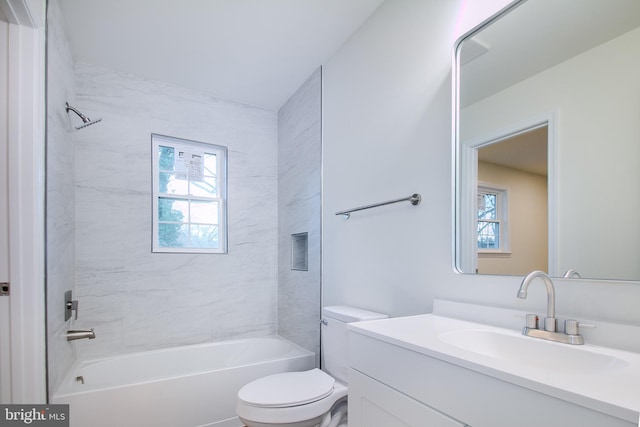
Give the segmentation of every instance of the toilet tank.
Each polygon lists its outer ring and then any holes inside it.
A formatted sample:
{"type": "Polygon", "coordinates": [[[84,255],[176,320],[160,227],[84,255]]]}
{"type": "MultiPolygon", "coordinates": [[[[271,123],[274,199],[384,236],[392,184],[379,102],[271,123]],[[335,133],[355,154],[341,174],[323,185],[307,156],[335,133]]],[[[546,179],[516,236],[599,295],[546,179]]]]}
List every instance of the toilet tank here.
{"type": "Polygon", "coordinates": [[[335,378],[346,384],[347,383],[348,361],[348,341],[346,324],[353,322],[388,318],[388,315],[348,306],[330,306],[322,308],[322,326],[321,330],[322,342],[322,355],[323,369],[335,378]]]}

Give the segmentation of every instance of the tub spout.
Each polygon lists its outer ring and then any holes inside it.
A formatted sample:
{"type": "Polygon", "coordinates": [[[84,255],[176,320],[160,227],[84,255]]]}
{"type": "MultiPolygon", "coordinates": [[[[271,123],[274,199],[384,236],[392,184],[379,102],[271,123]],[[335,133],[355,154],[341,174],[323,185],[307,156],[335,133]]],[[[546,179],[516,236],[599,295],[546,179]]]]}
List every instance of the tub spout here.
{"type": "Polygon", "coordinates": [[[67,331],[66,337],[67,341],[71,341],[81,339],[92,339],[96,338],[95,333],[93,328],[89,330],[73,330],[67,331]]]}

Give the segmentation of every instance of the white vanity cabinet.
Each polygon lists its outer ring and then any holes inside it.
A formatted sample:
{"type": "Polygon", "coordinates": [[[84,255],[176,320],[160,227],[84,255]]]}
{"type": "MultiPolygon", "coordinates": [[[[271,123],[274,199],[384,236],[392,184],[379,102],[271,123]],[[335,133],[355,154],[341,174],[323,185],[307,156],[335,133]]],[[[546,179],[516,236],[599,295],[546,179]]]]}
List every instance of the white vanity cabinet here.
{"type": "Polygon", "coordinates": [[[611,408],[599,407],[598,401],[584,406],[533,390],[518,383],[517,379],[504,377],[500,372],[480,372],[401,345],[393,340],[382,339],[355,327],[349,331],[349,427],[460,427],[464,426],[481,427],[637,427],[637,423],[606,413],[611,408]]]}
{"type": "Polygon", "coordinates": [[[361,373],[352,368],[349,373],[349,427],[405,427],[410,426],[433,427],[464,427],[465,425],[439,412],[434,409],[415,400],[361,373]]]}

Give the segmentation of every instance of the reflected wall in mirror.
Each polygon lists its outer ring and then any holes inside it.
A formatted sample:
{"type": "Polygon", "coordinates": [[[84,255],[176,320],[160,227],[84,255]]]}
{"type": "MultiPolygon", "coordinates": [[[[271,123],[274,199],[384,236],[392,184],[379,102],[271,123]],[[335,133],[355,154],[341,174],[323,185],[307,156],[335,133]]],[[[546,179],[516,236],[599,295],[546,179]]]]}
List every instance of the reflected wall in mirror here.
{"type": "Polygon", "coordinates": [[[463,38],[456,47],[454,72],[456,199],[455,247],[457,268],[464,273],[523,275],[535,269],[547,271],[554,277],[563,276],[568,270],[576,270],[584,278],[640,281],[640,87],[640,2],[636,0],[524,0],[514,4],[463,38]]]}

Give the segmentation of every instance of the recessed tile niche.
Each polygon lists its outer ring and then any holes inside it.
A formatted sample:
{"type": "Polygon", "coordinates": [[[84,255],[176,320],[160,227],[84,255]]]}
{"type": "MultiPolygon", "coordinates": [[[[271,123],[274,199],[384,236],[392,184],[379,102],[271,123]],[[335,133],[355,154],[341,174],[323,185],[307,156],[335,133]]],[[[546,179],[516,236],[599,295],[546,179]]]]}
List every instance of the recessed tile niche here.
{"type": "Polygon", "coordinates": [[[304,233],[291,234],[291,270],[308,271],[308,233],[304,231],[304,233]]]}

